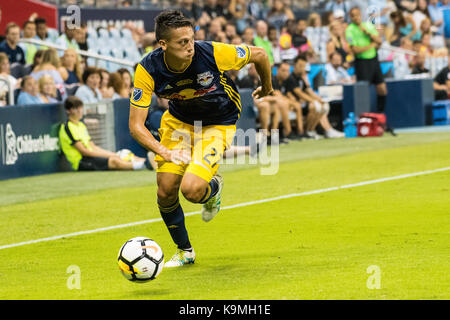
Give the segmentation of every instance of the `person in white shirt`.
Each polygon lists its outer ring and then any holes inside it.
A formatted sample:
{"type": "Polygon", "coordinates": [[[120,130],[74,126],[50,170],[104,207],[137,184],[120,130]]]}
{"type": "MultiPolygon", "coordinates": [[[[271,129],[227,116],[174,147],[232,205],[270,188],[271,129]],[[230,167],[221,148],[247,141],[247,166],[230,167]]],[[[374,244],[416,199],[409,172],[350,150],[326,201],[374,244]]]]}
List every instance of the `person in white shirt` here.
{"type": "Polygon", "coordinates": [[[338,52],[334,52],[330,54],[329,63],[327,63],[325,67],[326,71],[326,85],[344,84],[353,83],[354,81],[347,71],[342,65],[342,56],[338,52]]]}
{"type": "Polygon", "coordinates": [[[99,88],[100,88],[101,76],[100,70],[95,67],[87,67],[84,72],[82,77],[83,85],[78,88],[75,94],[75,96],[79,98],[84,103],[94,103],[103,100],[103,98],[99,88]]]}

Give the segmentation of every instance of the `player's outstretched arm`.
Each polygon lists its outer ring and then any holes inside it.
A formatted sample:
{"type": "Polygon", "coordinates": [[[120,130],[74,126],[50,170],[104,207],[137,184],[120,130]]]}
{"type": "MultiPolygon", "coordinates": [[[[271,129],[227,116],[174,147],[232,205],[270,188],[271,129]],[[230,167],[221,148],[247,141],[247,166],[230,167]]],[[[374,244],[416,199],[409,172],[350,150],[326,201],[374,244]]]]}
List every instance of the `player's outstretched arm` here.
{"type": "Polygon", "coordinates": [[[273,92],[271,76],[271,67],[269,59],[266,51],[262,48],[251,46],[250,49],[251,55],[249,63],[254,63],[259,76],[261,80],[261,87],[257,88],[253,93],[253,97],[257,99],[261,98],[268,95],[271,95],[273,92]]]}
{"type": "Polygon", "coordinates": [[[189,163],[191,159],[190,158],[190,154],[183,150],[176,150],[172,151],[168,149],[159,143],[148,130],[145,126],[145,122],[148,113],[148,109],[136,108],[132,106],[130,108],[129,125],[130,133],[135,140],[141,145],[148,150],[160,155],[164,160],[172,162],[176,164],[185,163],[189,163]]]}

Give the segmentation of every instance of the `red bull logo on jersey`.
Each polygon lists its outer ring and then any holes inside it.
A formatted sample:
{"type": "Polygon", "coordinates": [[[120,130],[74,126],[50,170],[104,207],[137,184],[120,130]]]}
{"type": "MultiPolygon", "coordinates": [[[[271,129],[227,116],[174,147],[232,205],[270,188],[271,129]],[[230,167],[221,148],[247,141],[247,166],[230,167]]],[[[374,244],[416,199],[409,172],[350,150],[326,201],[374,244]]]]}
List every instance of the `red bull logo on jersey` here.
{"type": "Polygon", "coordinates": [[[206,87],[207,86],[211,84],[214,78],[214,77],[210,71],[208,71],[197,75],[197,82],[201,85],[206,87]]]}
{"type": "Polygon", "coordinates": [[[186,100],[200,97],[205,95],[210,92],[214,91],[218,88],[216,87],[218,86],[214,85],[209,88],[194,90],[196,89],[185,89],[180,91],[180,92],[162,96],[161,97],[171,100],[186,100]]]}

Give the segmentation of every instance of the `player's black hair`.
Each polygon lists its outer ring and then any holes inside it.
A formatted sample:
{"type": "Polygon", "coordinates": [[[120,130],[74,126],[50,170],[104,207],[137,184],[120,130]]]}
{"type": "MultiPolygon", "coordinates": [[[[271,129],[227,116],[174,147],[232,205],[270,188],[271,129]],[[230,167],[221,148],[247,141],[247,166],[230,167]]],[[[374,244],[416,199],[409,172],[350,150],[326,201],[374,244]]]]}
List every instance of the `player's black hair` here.
{"type": "Polygon", "coordinates": [[[175,29],[183,27],[190,27],[194,29],[193,23],[188,19],[178,10],[167,10],[169,11],[164,11],[158,15],[155,19],[155,32],[156,40],[158,41],[162,39],[167,39],[168,35],[170,29],[175,29]]]}
{"type": "Polygon", "coordinates": [[[75,108],[77,108],[83,105],[83,102],[78,97],[74,96],[70,96],[65,100],[64,105],[65,109],[68,110],[75,108]]]}

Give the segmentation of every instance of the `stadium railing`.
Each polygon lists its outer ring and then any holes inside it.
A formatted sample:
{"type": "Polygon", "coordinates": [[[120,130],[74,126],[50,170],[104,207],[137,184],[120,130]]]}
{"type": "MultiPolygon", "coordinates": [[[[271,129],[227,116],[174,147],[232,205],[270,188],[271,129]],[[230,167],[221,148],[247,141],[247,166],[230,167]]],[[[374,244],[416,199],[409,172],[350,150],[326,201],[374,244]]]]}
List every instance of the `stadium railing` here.
{"type": "MultiPolygon", "coordinates": [[[[95,52],[77,49],[76,52],[80,55],[94,60],[97,67],[100,61],[105,61],[114,64],[122,65],[123,66],[133,68],[136,62],[131,61],[126,59],[117,58],[102,54],[99,54],[95,52]]],[[[49,47],[57,50],[62,51],[66,50],[67,48],[57,45],[53,43],[39,40],[35,39],[27,39],[23,38],[19,40],[21,42],[34,44],[36,45],[49,47]]]]}

